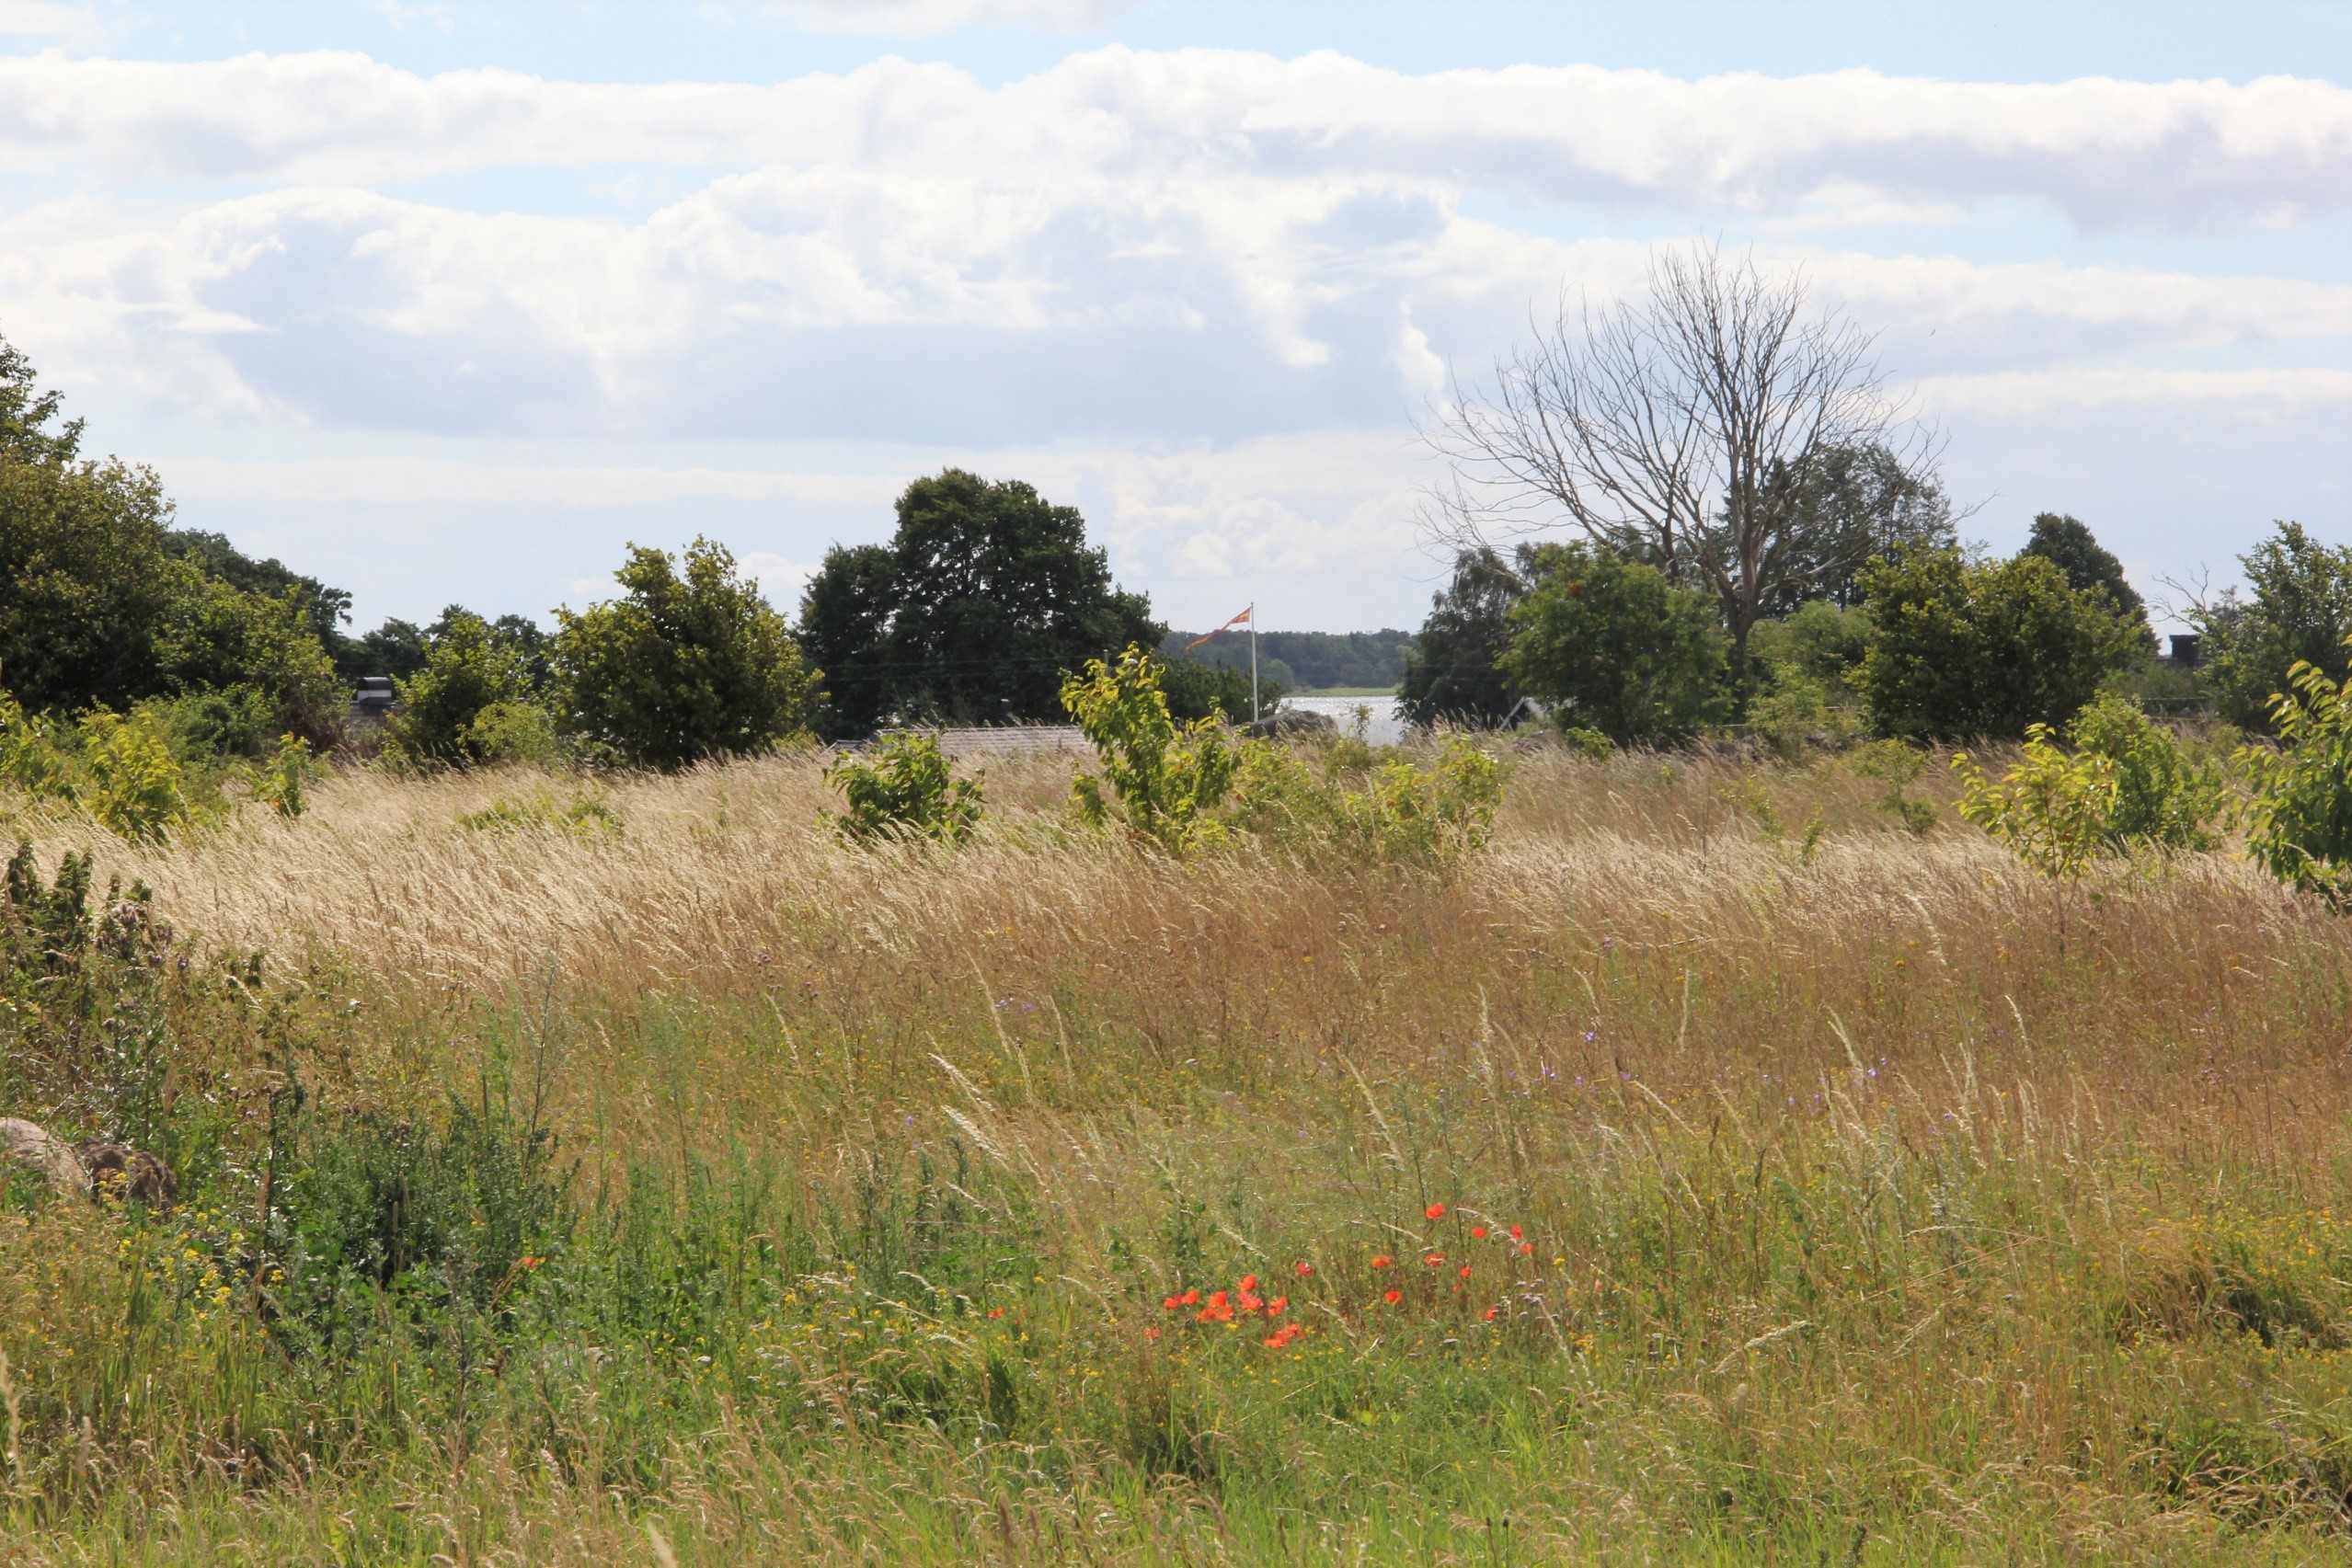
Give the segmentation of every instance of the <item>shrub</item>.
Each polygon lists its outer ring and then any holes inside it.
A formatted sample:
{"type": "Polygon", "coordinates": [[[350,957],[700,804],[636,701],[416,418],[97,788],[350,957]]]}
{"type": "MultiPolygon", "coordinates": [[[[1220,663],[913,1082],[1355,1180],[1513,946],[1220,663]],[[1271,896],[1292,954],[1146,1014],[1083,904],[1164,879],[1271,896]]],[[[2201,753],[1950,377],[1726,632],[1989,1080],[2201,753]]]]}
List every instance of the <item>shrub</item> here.
{"type": "Polygon", "coordinates": [[[282,704],[257,686],[238,684],[189,692],[176,697],[148,699],[137,706],[153,713],[183,761],[199,763],[226,759],[258,761],[271,754],[284,730],[282,704]]]}
{"type": "Polygon", "coordinates": [[[846,809],[832,819],[838,834],[848,843],[921,838],[952,846],[969,840],[982,814],[982,787],[980,778],[958,778],[934,735],[901,733],[884,737],[865,759],[845,753],[826,769],[826,779],[843,794],[846,809]]]}
{"type": "Polygon", "coordinates": [[[76,807],[109,830],[125,839],[156,841],[216,815],[224,807],[211,781],[190,771],[178,758],[157,713],[144,706],[126,715],[101,709],[86,715],[70,728],[26,714],[11,696],[0,692],[0,782],[31,798],[52,800],[76,807]]]}
{"type": "Polygon", "coordinates": [[[1160,690],[1158,662],[1130,644],[1113,667],[1099,659],[1089,660],[1084,673],[1065,678],[1061,699],[1098,755],[1102,775],[1081,774],[1073,784],[1073,805],[1084,820],[1100,826],[1116,811],[1133,831],[1178,854],[1222,836],[1222,827],[1210,813],[1226,799],[1241,761],[1218,722],[1202,718],[1178,727],[1160,690]],[[1106,800],[1101,786],[1107,780],[1114,800],[1106,800]]]}
{"type": "Polygon", "coordinates": [[[1297,753],[1265,741],[1245,747],[1229,818],[1232,827],[1271,841],[1303,846],[1328,844],[1383,859],[1438,862],[1485,845],[1508,773],[1505,765],[1463,737],[1451,738],[1436,762],[1426,767],[1394,757],[1372,768],[1366,789],[1348,789],[1340,779],[1346,769],[1328,761],[1321,781],[1297,753]]]}
{"type": "Polygon", "coordinates": [[[738,570],[731,554],[716,543],[699,538],[684,553],[683,568],[666,552],[634,545],[616,577],[626,594],[582,612],[560,611],[553,658],[563,705],[579,732],[629,763],[672,772],[708,758],[761,753],[808,731],[819,696],[818,673],[809,669],[783,619],[738,570]]]}
{"type": "Polygon", "coordinates": [[[279,816],[290,818],[301,817],[307,807],[305,786],[315,768],[307,744],[292,733],[282,736],[276,753],[264,762],[247,765],[244,775],[257,800],[270,807],[279,816]]]}
{"type": "Polygon", "coordinates": [[[1868,647],[1856,677],[1873,727],[1890,737],[2019,738],[2034,723],[2054,727],[2090,702],[2105,677],[2141,657],[2140,628],[2098,589],[2074,590],[2059,565],[2036,555],[1992,562],[1970,561],[1955,549],[1914,549],[1873,564],[1863,575],[1872,621],[1868,647]]]}
{"type": "Polygon", "coordinates": [[[1608,761],[1615,753],[1615,746],[1607,735],[1596,729],[1571,724],[1558,726],[1558,732],[1564,744],[1574,753],[1589,761],[1608,761]]]}
{"type": "Polygon", "coordinates": [[[1813,600],[1785,617],[1759,623],[1750,637],[1750,658],[1754,685],[1744,716],[1751,730],[1785,761],[1796,761],[1815,740],[1838,748],[1850,743],[1862,728],[1862,717],[1851,678],[1866,654],[1871,624],[1868,610],[1813,600]]]}
{"type": "Polygon", "coordinates": [[[1725,705],[1725,655],[1715,609],[1707,595],[1677,587],[1653,567],[1581,544],[1541,546],[1528,556],[1524,571],[1532,590],[1508,612],[1511,635],[1499,666],[1517,689],[1565,706],[1566,720],[1604,733],[1617,744],[1678,739],[1720,716],[1725,705]]]}
{"type": "MultiPolygon", "coordinates": [[[[450,614],[429,646],[425,668],[416,676],[397,681],[398,704],[386,722],[386,751],[400,761],[463,766],[511,759],[494,754],[512,741],[520,712],[528,706],[527,672],[517,652],[499,639],[480,617],[462,612],[450,614]]],[[[552,741],[552,725],[543,727],[552,741]]]]}
{"type": "Polygon", "coordinates": [[[1382,764],[1367,790],[1342,794],[1340,818],[1358,845],[1383,858],[1436,861],[1486,845],[1507,774],[1504,764],[1466,739],[1459,737],[1449,739],[1435,764],[1425,768],[1401,759],[1382,764]]]}
{"type": "MultiPolygon", "coordinates": [[[[1160,670],[1161,687],[1172,717],[1180,723],[1211,717],[1233,724],[1247,724],[1253,716],[1251,678],[1246,667],[1176,658],[1163,663],[1160,670]]],[[[1273,714],[1286,690],[1282,683],[1261,675],[1256,687],[1258,714],[1273,714]]]]}
{"type": "Polygon", "coordinates": [[[1839,703],[1826,683],[1798,669],[1784,667],[1771,670],[1765,690],[1749,703],[1748,722],[1752,731],[1784,761],[1796,761],[1816,741],[1835,747],[1850,743],[1861,727],[1851,704],[1839,703]]]}
{"type": "Polygon", "coordinates": [[[617,838],[623,830],[622,818],[605,802],[586,793],[576,793],[567,800],[559,800],[551,793],[545,790],[523,795],[500,795],[488,808],[461,817],[460,825],[476,831],[499,832],[551,829],[584,841],[617,838]]]}
{"type": "Polygon", "coordinates": [[[512,699],[493,703],[482,709],[465,731],[465,744],[485,763],[551,765],[561,761],[566,751],[563,738],[557,732],[555,717],[542,703],[528,699],[512,699]]]}
{"type": "Polygon", "coordinates": [[[2250,745],[2238,754],[2250,782],[2247,845],[2251,856],[2272,875],[2300,889],[2318,893],[2339,910],[2352,903],[2352,676],[2339,683],[2316,666],[2299,660],[2289,671],[2289,691],[2274,698],[2270,714],[2278,746],[2250,745]]]}
{"type": "Polygon", "coordinates": [[[1905,793],[1906,787],[1923,774],[1927,757],[1920,749],[1899,740],[1883,739],[1857,749],[1849,764],[1856,774],[1881,784],[1885,790],[1878,806],[1899,820],[1913,834],[1925,834],[1937,821],[1936,808],[1930,803],[1910,798],[1905,793]]]}
{"type": "Polygon", "coordinates": [[[1963,818],[1982,827],[2044,876],[2061,881],[2077,878],[2105,843],[2118,798],[2117,766],[2111,759],[2088,750],[2070,754],[2054,743],[2048,726],[2032,725],[2020,759],[1997,784],[1988,779],[1965,752],[1955,755],[1953,764],[1965,782],[1958,810],[1963,818]]]}
{"type": "Polygon", "coordinates": [[[299,589],[276,597],[243,590],[219,578],[201,576],[192,565],[175,561],[165,569],[176,586],[169,609],[154,633],[159,671],[170,690],[186,693],[237,685],[264,692],[272,705],[270,731],[293,729],[317,744],[330,743],[339,733],[343,714],[334,661],[318,636],[307,600],[299,589]]]}
{"type": "Polygon", "coordinates": [[[2134,703],[2108,694],[2086,706],[2068,728],[2068,739],[2083,752],[2105,758],[2115,765],[2116,800],[2102,834],[2108,848],[2121,851],[2136,845],[2206,851],[2215,842],[2208,825],[2226,813],[2229,804],[2228,784],[2218,763],[2192,760],[2170,733],[2151,721],[2134,703]]]}
{"type": "Polygon", "coordinates": [[[2022,760],[1997,783],[1988,780],[1964,752],[1953,760],[1965,783],[1959,814],[1991,832],[2048,876],[2069,880],[2080,876],[2093,857],[2145,847],[2203,850],[2213,846],[2209,826],[2229,806],[2228,787],[2218,766],[2190,759],[2173,738],[2124,699],[2108,695],[2085,707],[2067,728],[2072,754],[2059,747],[2048,727],[2033,727],[2022,760]]]}
{"type": "Polygon", "coordinates": [[[151,716],[137,713],[125,716],[101,711],[86,716],[79,725],[87,782],[80,793],[80,805],[101,825],[125,839],[160,840],[199,819],[204,804],[194,797],[189,773],[173,753],[164,731],[151,716]]]}

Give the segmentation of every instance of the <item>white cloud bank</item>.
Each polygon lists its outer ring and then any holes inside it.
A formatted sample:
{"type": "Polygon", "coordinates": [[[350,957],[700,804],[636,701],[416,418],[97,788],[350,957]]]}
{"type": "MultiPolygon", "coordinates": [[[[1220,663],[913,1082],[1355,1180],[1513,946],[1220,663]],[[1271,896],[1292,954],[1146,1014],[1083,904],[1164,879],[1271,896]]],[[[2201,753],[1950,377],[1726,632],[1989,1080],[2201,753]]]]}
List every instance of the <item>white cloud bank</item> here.
{"type": "Polygon", "coordinates": [[[2002,195],[2045,200],[2084,226],[2143,223],[2181,229],[2251,217],[2279,220],[2352,209],[2352,91],[2322,81],[1976,84],[1889,77],[1864,69],[1791,78],[1730,74],[1689,82],[1648,71],[1527,66],[1409,75],[1325,52],[1285,62],[1259,53],[1110,48],[1077,54],[1033,76],[992,89],[953,66],[886,59],[843,75],[813,75],[777,84],[579,84],[488,69],[422,77],[350,52],[256,55],[204,63],[70,59],[53,53],[0,61],[0,169],[84,169],[120,178],[371,183],[497,166],[852,166],[949,182],[1015,168],[1039,181],[1072,175],[1157,180],[1213,173],[1284,180],[1376,177],[1505,191],[1549,201],[1764,212],[1884,202],[1965,203],[2002,195]]]}
{"type": "MultiPolygon", "coordinates": [[[[2171,420],[2311,422],[2352,408],[2352,372],[2313,362],[2352,333],[2352,285],[2269,278],[1878,253],[1817,243],[1850,222],[1963,220],[1997,203],[2040,202],[2082,229],[2222,233],[2352,215],[2352,92],[2318,81],[1961,85],[1851,72],[1784,80],[1559,67],[1407,75],[1346,59],[1111,48],[992,89],[953,67],[895,61],[773,85],[583,85],[488,70],[420,77],[353,54],[257,55],[196,65],[42,56],[0,60],[0,189],[36,193],[0,208],[0,329],[68,382],[131,388],[189,417],[288,431],[401,432],[445,443],[556,438],[647,443],[648,456],[554,469],[461,455],[166,464],[192,499],[282,507],[406,497],[417,507],[580,509],[697,504],[872,507],[895,486],[855,464],[793,475],[730,471],[654,452],[660,443],[735,440],[799,452],[872,441],[1024,475],[1077,496],[1126,558],[1178,579],[1377,567],[1411,551],[1407,418],[1455,366],[1473,370],[1563,286],[1614,294],[1639,281],[1649,244],[1531,234],[1494,212],[1596,212],[1672,237],[1737,220],[1783,235],[1766,259],[1806,269],[1823,296],[1886,332],[1887,361],[1930,415],[2014,423],[2069,409],[2135,410],[2171,420]],[[686,193],[628,220],[555,200],[521,212],[483,192],[572,188],[619,171],[666,170],[686,193]]],[[[779,582],[804,569],[817,542],[786,538],[762,555],[779,582]]],[[[909,27],[976,6],[902,6],[909,27]]]]}

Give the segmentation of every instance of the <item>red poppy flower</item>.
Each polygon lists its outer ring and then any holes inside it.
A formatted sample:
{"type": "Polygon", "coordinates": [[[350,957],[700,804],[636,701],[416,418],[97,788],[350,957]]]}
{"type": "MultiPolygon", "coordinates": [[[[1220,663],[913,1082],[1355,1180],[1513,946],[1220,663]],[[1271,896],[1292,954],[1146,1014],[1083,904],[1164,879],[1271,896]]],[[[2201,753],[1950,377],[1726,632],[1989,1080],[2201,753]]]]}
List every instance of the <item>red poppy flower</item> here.
{"type": "Polygon", "coordinates": [[[1199,1293],[1196,1288],[1187,1291],[1177,1298],[1178,1304],[1184,1306],[1197,1305],[1200,1300],[1199,1293]]]}
{"type": "Polygon", "coordinates": [[[1535,1251],[1532,1242],[1521,1242],[1519,1248],[1519,1253],[1522,1255],[1532,1254],[1535,1251]]]}
{"type": "Polygon", "coordinates": [[[1393,1260],[1388,1254],[1375,1254],[1371,1265],[1375,1269],[1385,1268],[1392,1265],[1393,1260]]]}
{"type": "Polygon", "coordinates": [[[1467,1279],[1472,1276],[1472,1265],[1465,1264],[1460,1267],[1458,1272],[1461,1278],[1467,1279]]]}
{"type": "Polygon", "coordinates": [[[1162,1329],[1157,1325],[1151,1325],[1144,1330],[1144,1334],[1147,1339],[1156,1340],[1162,1336],[1162,1329]]]}
{"type": "Polygon", "coordinates": [[[1253,1291],[1257,1288],[1258,1280],[1255,1273],[1249,1273],[1241,1277],[1237,1284],[1237,1289],[1244,1293],[1253,1291]]]}
{"type": "Polygon", "coordinates": [[[1518,1225],[1509,1226],[1509,1234],[1515,1242],[1523,1240],[1523,1228],[1518,1225]]]}
{"type": "Polygon", "coordinates": [[[1483,1225],[1474,1225],[1471,1233],[1474,1239],[1485,1239],[1488,1234],[1488,1229],[1483,1225]]]}
{"type": "Polygon", "coordinates": [[[1387,1304],[1395,1305],[1401,1300],[1401,1291],[1392,1288],[1384,1293],[1383,1299],[1387,1304]]]}
{"type": "Polygon", "coordinates": [[[1269,1317],[1280,1314],[1287,1309],[1287,1296],[1279,1296],[1266,1305],[1266,1312],[1269,1317]]]}
{"type": "Polygon", "coordinates": [[[1499,1308],[1490,1307],[1485,1311],[1485,1321],[1492,1322],[1498,1317],[1499,1308]]]}
{"type": "Polygon", "coordinates": [[[1294,1272],[1297,1276],[1302,1278],[1310,1276],[1314,1272],[1313,1266],[1307,1262],[1302,1261],[1295,1265],[1294,1272]]]}
{"type": "Polygon", "coordinates": [[[1254,1313],[1263,1306],[1263,1299],[1254,1293],[1245,1292],[1237,1298],[1236,1305],[1243,1313],[1254,1313]]]}
{"type": "Polygon", "coordinates": [[[1430,1204],[1425,1210],[1425,1219],[1431,1220],[1440,1219],[1446,1212],[1446,1206],[1441,1202],[1430,1204]]]}
{"type": "Polygon", "coordinates": [[[1002,1318],[1004,1310],[1001,1307],[996,1307],[989,1310],[986,1315],[991,1320],[1002,1318]]]}
{"type": "Polygon", "coordinates": [[[1444,1253],[1437,1252],[1432,1252],[1425,1256],[1425,1265],[1431,1266],[1441,1265],[1445,1261],[1444,1253]]]}
{"type": "Polygon", "coordinates": [[[1164,1299],[1164,1310],[1176,1310],[1185,1304],[1181,1297],[1172,1294],[1164,1299]]]}

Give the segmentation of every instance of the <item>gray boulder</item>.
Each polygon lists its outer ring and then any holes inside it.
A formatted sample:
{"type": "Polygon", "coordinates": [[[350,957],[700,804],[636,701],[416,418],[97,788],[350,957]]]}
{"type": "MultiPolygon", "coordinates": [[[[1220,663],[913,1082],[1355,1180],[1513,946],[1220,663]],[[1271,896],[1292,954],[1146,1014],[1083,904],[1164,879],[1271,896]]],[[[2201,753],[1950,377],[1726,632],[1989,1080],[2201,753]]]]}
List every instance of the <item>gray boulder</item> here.
{"type": "Polygon", "coordinates": [[[42,1176],[56,1192],[86,1196],[90,1191],[90,1176],[75,1150],[34,1123],[18,1118],[0,1116],[0,1162],[23,1167],[42,1176]]]}

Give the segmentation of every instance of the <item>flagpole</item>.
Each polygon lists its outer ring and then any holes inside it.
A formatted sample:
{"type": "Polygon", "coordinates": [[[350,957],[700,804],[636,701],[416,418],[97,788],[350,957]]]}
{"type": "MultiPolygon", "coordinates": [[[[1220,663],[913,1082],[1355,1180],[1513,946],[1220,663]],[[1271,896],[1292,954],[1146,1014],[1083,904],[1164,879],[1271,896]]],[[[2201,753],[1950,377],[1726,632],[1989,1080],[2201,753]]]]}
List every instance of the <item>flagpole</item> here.
{"type": "Polygon", "coordinates": [[[1252,686],[1253,725],[1260,721],[1256,633],[1254,601],[1249,611],[1252,686]]]}

